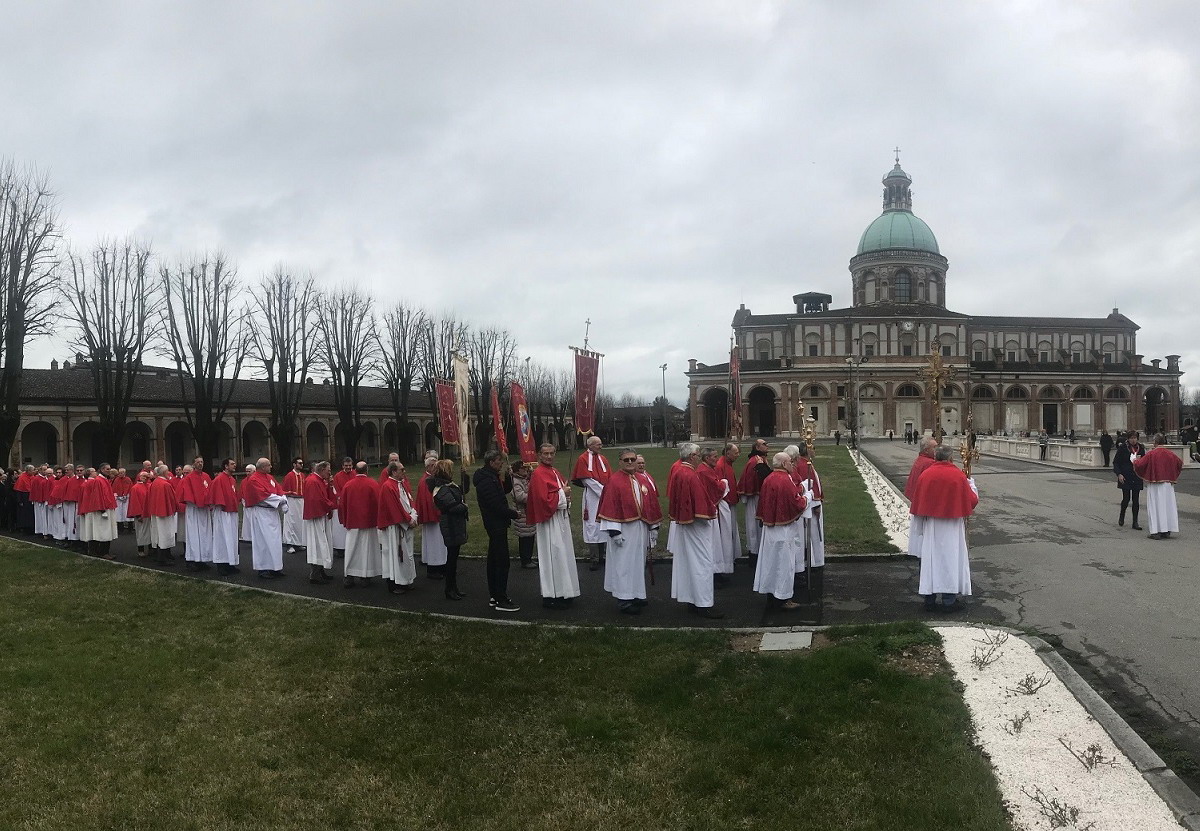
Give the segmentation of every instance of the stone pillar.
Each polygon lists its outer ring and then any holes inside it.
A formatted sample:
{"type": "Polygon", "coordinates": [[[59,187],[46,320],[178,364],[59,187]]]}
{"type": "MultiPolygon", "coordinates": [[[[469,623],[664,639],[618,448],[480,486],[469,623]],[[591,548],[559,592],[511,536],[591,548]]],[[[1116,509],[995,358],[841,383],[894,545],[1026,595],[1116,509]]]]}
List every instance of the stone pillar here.
{"type": "Polygon", "coordinates": [[[775,432],[780,434],[783,423],[782,402],[781,397],[775,397],[775,432]]]}
{"type": "MultiPolygon", "coordinates": [[[[703,402],[697,402],[692,411],[692,441],[706,439],[707,424],[707,405],[703,402]]],[[[661,430],[661,426],[657,429],[661,430]]]]}
{"type": "Polygon", "coordinates": [[[166,457],[165,450],[165,437],[163,425],[163,416],[155,416],[154,444],[155,452],[154,462],[161,460],[165,461],[166,457]]]}
{"type": "Polygon", "coordinates": [[[784,403],[784,408],[787,414],[786,423],[786,435],[790,437],[795,435],[795,427],[796,409],[799,399],[798,391],[799,387],[799,382],[782,382],[781,387],[784,403]]]}
{"type": "Polygon", "coordinates": [[[689,385],[689,407],[691,415],[691,434],[693,438],[697,438],[702,435],[703,429],[699,422],[700,412],[700,408],[696,386],[694,385],[689,385]]]}

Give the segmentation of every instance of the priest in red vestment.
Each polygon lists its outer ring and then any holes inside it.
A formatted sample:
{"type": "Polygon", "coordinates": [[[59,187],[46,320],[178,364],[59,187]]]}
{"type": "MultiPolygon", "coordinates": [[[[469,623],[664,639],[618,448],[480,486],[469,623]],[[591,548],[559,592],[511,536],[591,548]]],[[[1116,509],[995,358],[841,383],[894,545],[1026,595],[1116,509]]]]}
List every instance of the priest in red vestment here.
{"type": "Polygon", "coordinates": [[[80,538],[86,545],[88,554],[111,560],[116,558],[111,553],[111,541],[117,537],[116,515],[117,505],[109,477],[111,466],[105,463],[98,472],[94,467],[87,469],[79,504],[79,524],[80,538]]]}
{"type": "Polygon", "coordinates": [[[1154,448],[1133,462],[1134,470],[1144,483],[1147,500],[1147,514],[1150,539],[1160,540],[1168,538],[1172,532],[1179,533],[1177,500],[1174,487],[1182,471],[1183,465],[1182,459],[1166,447],[1166,439],[1162,433],[1154,436],[1154,448]]]}
{"type": "Polygon", "coordinates": [[[434,503],[432,489],[429,483],[435,472],[439,457],[436,451],[427,451],[424,457],[424,471],[418,481],[415,496],[415,503],[418,521],[421,527],[421,561],[425,565],[427,577],[431,579],[444,579],[445,568],[447,563],[448,553],[440,527],[441,514],[434,503]]]}
{"type": "Polygon", "coordinates": [[[959,596],[969,596],[972,592],[965,524],[965,520],[973,511],[979,500],[976,484],[951,462],[952,452],[949,447],[938,445],[934,452],[934,461],[920,474],[913,492],[910,514],[923,517],[916,550],[921,560],[919,592],[924,597],[926,610],[953,611],[961,607],[959,596]]]}
{"type": "Polygon", "coordinates": [[[149,548],[155,552],[156,561],[163,565],[174,565],[174,557],[172,553],[176,540],[176,529],[179,507],[172,479],[167,478],[170,472],[166,465],[159,465],[155,470],[155,477],[150,481],[143,511],[149,522],[149,548]]]}
{"type": "Polygon", "coordinates": [[[605,570],[604,589],[617,599],[619,612],[637,615],[647,603],[645,570],[652,522],[648,517],[661,517],[657,496],[637,470],[637,454],[627,447],[618,453],[618,469],[609,477],[598,504],[598,519],[601,529],[610,537],[608,562],[605,570]]]}
{"type": "Polygon", "coordinates": [[[673,525],[667,547],[673,556],[671,597],[688,604],[693,612],[708,618],[720,618],[725,616],[714,607],[713,586],[713,560],[711,523],[715,521],[717,513],[717,499],[700,478],[696,468],[700,463],[700,450],[697,444],[686,442],[679,447],[680,464],[669,484],[669,514],[673,525]]]}
{"type": "Polygon", "coordinates": [[[588,547],[590,555],[590,570],[595,571],[605,562],[607,536],[598,526],[596,514],[601,493],[610,476],[611,468],[607,459],[601,454],[602,442],[598,436],[593,435],[587,439],[585,451],[577,458],[571,477],[571,483],[583,489],[582,519],[583,523],[583,541],[588,547]]]}
{"type": "Polygon", "coordinates": [[[366,475],[367,467],[366,462],[358,462],[355,467],[355,475],[339,491],[338,512],[347,531],[344,566],[344,586],[352,589],[356,584],[367,585],[369,578],[382,575],[382,556],[378,541],[377,524],[378,517],[379,483],[366,475]]]}
{"type": "Polygon", "coordinates": [[[305,480],[303,489],[304,495],[303,519],[306,559],[310,567],[309,582],[315,584],[324,584],[333,580],[329,571],[333,566],[332,529],[332,515],[337,506],[331,483],[331,464],[324,461],[317,463],[305,480]]]}
{"type": "MultiPolygon", "coordinates": [[[[347,530],[342,520],[340,512],[335,508],[331,521],[331,536],[335,559],[342,559],[346,545],[347,530]]],[[[340,499],[341,491],[355,475],[355,461],[349,457],[343,457],[341,469],[332,476],[331,485],[335,502],[340,499]]]]}
{"type": "Polygon", "coordinates": [[[283,542],[288,554],[295,553],[296,549],[304,546],[303,514],[304,516],[303,497],[305,475],[303,458],[298,457],[292,460],[292,468],[284,477],[282,484],[283,492],[289,504],[289,509],[283,520],[283,542]]]}
{"type": "Polygon", "coordinates": [[[191,466],[185,466],[185,475],[178,480],[178,497],[186,507],[181,517],[187,530],[185,534],[185,559],[188,570],[207,570],[213,561],[212,546],[212,524],[209,491],[211,479],[204,469],[204,457],[197,457],[191,466]]]}
{"type": "Polygon", "coordinates": [[[770,472],[770,467],[767,461],[768,447],[766,441],[760,438],[755,441],[738,483],[738,492],[744,505],[744,521],[746,548],[752,560],[758,553],[762,526],[756,515],[757,504],[762,481],[770,472]]]}
{"type": "MultiPolygon", "coordinates": [[[[920,476],[934,461],[933,457],[938,444],[937,440],[931,437],[921,438],[919,453],[915,458],[906,481],[904,491],[905,498],[912,500],[916,484],[920,476]]],[[[913,557],[919,556],[918,545],[921,534],[921,524],[924,520],[922,516],[910,515],[910,521],[908,554],[913,557]]]]}
{"type": "Polygon", "coordinates": [[[758,516],[763,525],[753,587],[756,592],[769,595],[777,605],[786,610],[794,609],[798,605],[792,601],[796,571],[804,569],[803,552],[803,527],[801,517],[808,501],[793,476],[795,463],[787,451],[775,454],[771,461],[772,472],[761,482],[758,507],[758,516]]]}
{"type": "Polygon", "coordinates": [[[128,513],[128,501],[133,482],[128,476],[125,468],[118,468],[116,476],[111,479],[111,486],[117,502],[116,520],[119,531],[123,525],[128,530],[130,520],[128,513]]]}
{"type": "Polygon", "coordinates": [[[217,564],[217,573],[224,576],[239,572],[240,558],[238,528],[238,499],[236,478],[237,463],[231,457],[222,461],[221,471],[212,479],[208,489],[212,537],[212,561],[217,564]]]}
{"type": "Polygon", "coordinates": [[[380,486],[378,497],[377,522],[382,560],[382,573],[390,593],[396,594],[411,591],[416,577],[413,543],[413,530],[417,525],[416,511],[409,493],[405,467],[396,457],[394,461],[389,462],[385,469],[388,474],[380,486]]]}
{"type": "Polygon", "coordinates": [[[531,474],[526,508],[527,520],[535,529],[537,543],[540,586],[544,607],[554,609],[568,608],[580,593],[569,519],[570,504],[567,481],[554,466],[556,450],[553,444],[544,443],[539,448],[537,465],[531,474]]]}
{"type": "Polygon", "coordinates": [[[139,471],[136,480],[131,487],[127,515],[134,525],[135,542],[138,556],[143,558],[149,554],[151,546],[151,525],[150,518],[146,510],[149,487],[152,474],[146,471],[139,471]]]}
{"type": "Polygon", "coordinates": [[[250,474],[242,484],[241,494],[249,521],[253,567],[261,579],[272,579],[281,576],[283,572],[282,513],[288,510],[287,501],[277,480],[271,474],[272,462],[265,457],[258,460],[254,473],[250,474]]]}

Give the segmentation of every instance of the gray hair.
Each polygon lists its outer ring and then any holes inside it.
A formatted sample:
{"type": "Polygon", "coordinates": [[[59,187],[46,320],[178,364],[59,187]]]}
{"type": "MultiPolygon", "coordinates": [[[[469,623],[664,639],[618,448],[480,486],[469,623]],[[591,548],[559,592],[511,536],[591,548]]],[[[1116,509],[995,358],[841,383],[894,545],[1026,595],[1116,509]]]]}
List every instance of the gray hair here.
{"type": "Polygon", "coordinates": [[[783,469],[784,465],[795,458],[785,450],[778,452],[772,457],[771,466],[774,469],[783,469]]]}
{"type": "Polygon", "coordinates": [[[629,447],[625,447],[620,449],[618,453],[618,458],[627,455],[627,454],[637,456],[636,451],[629,447]]]}
{"type": "Polygon", "coordinates": [[[718,452],[715,448],[706,446],[700,449],[701,461],[706,461],[715,455],[718,455],[718,452]]]}
{"type": "Polygon", "coordinates": [[[438,451],[434,450],[427,450],[424,455],[423,460],[435,459],[436,460],[440,458],[438,451]]]}
{"type": "Polygon", "coordinates": [[[256,469],[264,470],[271,465],[271,460],[266,457],[262,457],[257,460],[256,466],[255,464],[256,469]]]}
{"type": "Polygon", "coordinates": [[[256,470],[256,465],[252,464],[247,464],[245,468],[245,472],[250,473],[254,473],[256,470]]]}
{"type": "Polygon", "coordinates": [[[1165,445],[1167,442],[1165,435],[1161,433],[1159,433],[1154,436],[1153,443],[1157,446],[1165,445]]]}
{"type": "Polygon", "coordinates": [[[161,464],[156,467],[154,471],[157,476],[161,476],[166,473],[169,472],[169,468],[165,464],[161,464]]]}
{"type": "Polygon", "coordinates": [[[488,465],[493,461],[502,456],[501,452],[497,449],[488,449],[483,455],[482,460],[484,465],[488,465]]]}
{"type": "Polygon", "coordinates": [[[800,453],[799,445],[792,444],[785,447],[783,451],[785,453],[793,460],[799,457],[800,453]]]}
{"type": "Polygon", "coordinates": [[[943,445],[938,445],[934,452],[933,457],[935,461],[948,461],[952,458],[953,452],[950,447],[943,445]]]}
{"type": "Polygon", "coordinates": [[[693,454],[699,452],[699,446],[692,442],[685,442],[679,446],[679,456],[681,460],[686,460],[693,454]]]}
{"type": "Polygon", "coordinates": [[[313,471],[318,473],[323,470],[330,468],[330,462],[326,461],[319,461],[313,464],[313,471]]]}
{"type": "Polygon", "coordinates": [[[598,445],[602,445],[602,441],[599,436],[593,435],[587,439],[585,444],[590,449],[594,443],[598,445]]]}

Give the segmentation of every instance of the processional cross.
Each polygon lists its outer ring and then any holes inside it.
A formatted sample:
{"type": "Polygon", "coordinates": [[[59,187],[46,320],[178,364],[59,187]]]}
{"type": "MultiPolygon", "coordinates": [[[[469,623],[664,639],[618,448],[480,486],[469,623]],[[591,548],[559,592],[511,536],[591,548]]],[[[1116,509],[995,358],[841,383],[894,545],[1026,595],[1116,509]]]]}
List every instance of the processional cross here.
{"type": "Polygon", "coordinates": [[[943,364],[939,343],[935,343],[931,345],[930,355],[926,366],[917,373],[927,380],[932,389],[932,400],[934,421],[933,438],[940,443],[944,433],[941,424],[941,394],[944,383],[954,378],[957,373],[957,368],[943,364]]]}

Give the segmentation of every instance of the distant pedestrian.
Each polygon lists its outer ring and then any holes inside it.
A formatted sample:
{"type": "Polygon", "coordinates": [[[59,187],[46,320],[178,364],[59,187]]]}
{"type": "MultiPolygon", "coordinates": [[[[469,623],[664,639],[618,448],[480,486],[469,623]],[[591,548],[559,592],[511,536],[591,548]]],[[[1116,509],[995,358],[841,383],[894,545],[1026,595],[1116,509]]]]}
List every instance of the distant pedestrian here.
{"type": "Polygon", "coordinates": [[[1039,453],[1039,460],[1045,460],[1046,458],[1049,440],[1048,434],[1045,430],[1041,430],[1038,435],[1039,453]]]}
{"type": "Polygon", "coordinates": [[[1110,457],[1114,444],[1113,438],[1106,429],[1102,433],[1099,439],[1099,446],[1103,456],[1103,462],[1105,467],[1109,467],[1111,463],[1110,457]]]}
{"type": "Polygon", "coordinates": [[[1117,446],[1112,468],[1117,477],[1118,487],[1122,492],[1118,525],[1124,527],[1127,507],[1132,506],[1132,529],[1143,530],[1138,523],[1140,506],[1139,502],[1143,484],[1135,469],[1134,464],[1144,453],[1144,448],[1140,445],[1138,432],[1130,431],[1123,442],[1117,446]]]}
{"type": "Polygon", "coordinates": [[[835,430],[834,436],[835,438],[835,444],[840,446],[841,434],[840,430],[835,430]]]}
{"type": "Polygon", "coordinates": [[[518,541],[518,552],[521,568],[530,569],[538,567],[533,560],[536,529],[529,521],[526,514],[531,470],[522,460],[518,459],[512,463],[512,491],[514,506],[520,516],[512,522],[518,541]]]}

